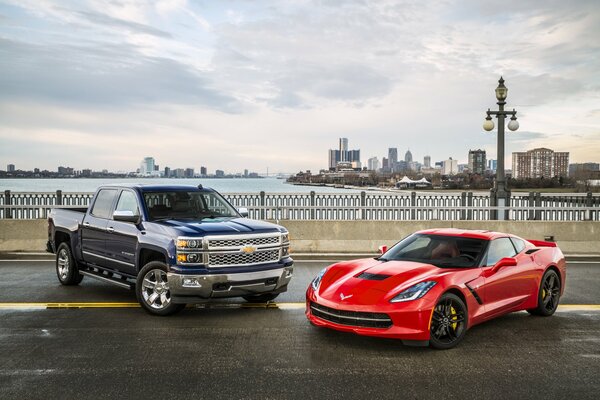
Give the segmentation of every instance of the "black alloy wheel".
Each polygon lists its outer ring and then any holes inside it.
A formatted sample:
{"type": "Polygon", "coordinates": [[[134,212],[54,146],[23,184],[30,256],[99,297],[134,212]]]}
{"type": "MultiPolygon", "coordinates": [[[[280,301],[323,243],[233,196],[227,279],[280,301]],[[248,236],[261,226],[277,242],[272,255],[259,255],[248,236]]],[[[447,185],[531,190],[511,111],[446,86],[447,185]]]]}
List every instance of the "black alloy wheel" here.
{"type": "Polygon", "coordinates": [[[541,282],[538,294],[538,306],[534,309],[526,310],[531,314],[541,316],[550,316],[554,314],[558,306],[560,298],[561,286],[560,278],[556,272],[550,268],[544,275],[541,282]]]}
{"type": "Polygon", "coordinates": [[[430,331],[430,344],[433,348],[440,349],[449,349],[457,345],[463,338],[467,329],[467,310],[463,301],[457,296],[451,293],[445,293],[440,299],[434,309],[432,315],[430,331]]]}

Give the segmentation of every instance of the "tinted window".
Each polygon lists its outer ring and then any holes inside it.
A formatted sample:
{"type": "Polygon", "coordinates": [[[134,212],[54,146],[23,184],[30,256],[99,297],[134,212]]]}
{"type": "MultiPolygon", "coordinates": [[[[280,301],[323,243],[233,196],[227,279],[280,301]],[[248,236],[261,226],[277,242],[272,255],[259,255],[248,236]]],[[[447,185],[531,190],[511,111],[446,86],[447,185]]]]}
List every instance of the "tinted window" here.
{"type": "Polygon", "coordinates": [[[115,198],[117,193],[117,189],[101,189],[96,198],[91,214],[97,217],[102,218],[109,218],[111,209],[115,198]]]}
{"type": "Polygon", "coordinates": [[[517,252],[518,253],[522,252],[525,248],[526,246],[524,241],[518,238],[514,238],[514,236],[511,240],[517,252]]]}
{"type": "Polygon", "coordinates": [[[146,192],[142,195],[149,213],[150,220],[167,219],[197,219],[234,218],[239,216],[236,210],[224,199],[217,192],[187,191],[166,191],[162,192],[146,192]]]}
{"type": "Polygon", "coordinates": [[[430,234],[414,234],[404,239],[393,247],[380,258],[382,260],[400,260],[421,262],[435,265],[439,267],[475,267],[481,258],[486,241],[482,239],[468,238],[457,236],[449,236],[430,234]]]}
{"type": "Polygon", "coordinates": [[[116,209],[116,211],[131,211],[135,215],[139,215],[137,200],[136,196],[133,192],[127,191],[123,191],[119,199],[116,209]]]}
{"type": "Polygon", "coordinates": [[[492,241],[489,246],[486,265],[491,266],[495,265],[500,259],[507,257],[515,257],[516,253],[514,246],[509,238],[500,238],[492,241]]]}

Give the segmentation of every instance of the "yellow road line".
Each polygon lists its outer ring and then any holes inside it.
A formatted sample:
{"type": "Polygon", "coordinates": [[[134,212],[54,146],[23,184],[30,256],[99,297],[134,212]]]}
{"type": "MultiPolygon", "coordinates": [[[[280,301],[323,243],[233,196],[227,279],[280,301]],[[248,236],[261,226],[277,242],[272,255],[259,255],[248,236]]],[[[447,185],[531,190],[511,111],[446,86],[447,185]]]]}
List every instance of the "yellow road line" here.
{"type": "MultiPolygon", "coordinates": [[[[139,308],[140,304],[133,302],[32,302],[16,302],[8,303],[0,303],[0,310],[17,309],[74,309],[97,308],[139,308]]],[[[198,308],[217,309],[240,308],[255,308],[291,310],[296,309],[304,309],[306,305],[302,302],[263,303],[212,303],[208,303],[193,305],[191,307],[198,308]]],[[[568,304],[559,306],[558,311],[589,311],[600,310],[600,304],[568,304]]]]}

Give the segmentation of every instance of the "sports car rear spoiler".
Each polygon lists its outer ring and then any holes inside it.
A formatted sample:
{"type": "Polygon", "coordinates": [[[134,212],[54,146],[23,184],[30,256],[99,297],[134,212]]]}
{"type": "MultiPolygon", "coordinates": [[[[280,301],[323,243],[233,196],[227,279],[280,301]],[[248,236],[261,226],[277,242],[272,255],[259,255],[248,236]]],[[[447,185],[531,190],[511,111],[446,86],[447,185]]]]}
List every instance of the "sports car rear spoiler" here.
{"type": "Polygon", "coordinates": [[[530,243],[537,247],[557,247],[557,246],[556,242],[543,241],[537,240],[528,240],[530,243]]]}

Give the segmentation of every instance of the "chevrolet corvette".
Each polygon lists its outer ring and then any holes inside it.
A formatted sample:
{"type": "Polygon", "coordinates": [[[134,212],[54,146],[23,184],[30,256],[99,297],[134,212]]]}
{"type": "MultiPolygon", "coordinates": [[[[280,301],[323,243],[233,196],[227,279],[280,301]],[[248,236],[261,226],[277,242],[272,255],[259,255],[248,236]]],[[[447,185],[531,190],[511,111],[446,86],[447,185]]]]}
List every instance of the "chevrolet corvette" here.
{"type": "Polygon", "coordinates": [[[507,313],[523,310],[538,316],[551,316],[556,310],[565,285],[566,267],[564,256],[554,242],[526,240],[511,234],[478,230],[432,229],[417,232],[405,238],[378,257],[336,263],[324,269],[313,279],[306,292],[306,316],[313,325],[362,335],[395,338],[408,345],[430,346],[437,349],[448,349],[457,345],[470,327],[507,313]]]}

